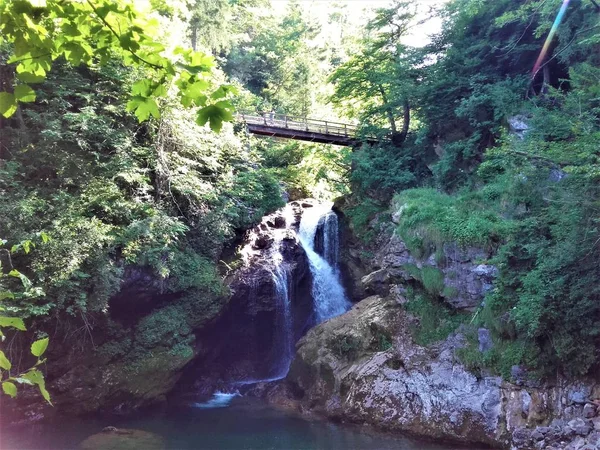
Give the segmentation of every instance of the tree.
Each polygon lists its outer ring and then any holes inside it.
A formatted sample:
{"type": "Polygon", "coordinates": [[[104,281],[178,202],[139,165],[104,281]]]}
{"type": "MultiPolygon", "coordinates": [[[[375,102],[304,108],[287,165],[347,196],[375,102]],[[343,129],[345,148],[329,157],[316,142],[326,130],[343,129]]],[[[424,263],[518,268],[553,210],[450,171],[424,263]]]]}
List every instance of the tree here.
{"type": "Polygon", "coordinates": [[[315,103],[316,88],[323,77],[319,68],[322,57],[318,48],[309,42],[319,34],[319,28],[306,20],[301,6],[296,2],[290,2],[286,14],[279,19],[272,17],[262,18],[260,22],[252,24],[252,30],[248,30],[250,37],[249,42],[242,42],[235,46],[227,56],[225,71],[232,77],[238,80],[254,94],[262,98],[263,103],[262,107],[266,109],[274,108],[280,112],[292,115],[306,116],[310,114],[315,103]]]}
{"type": "Polygon", "coordinates": [[[335,91],[331,98],[332,102],[348,116],[357,116],[365,124],[382,127],[382,120],[387,121],[387,128],[395,145],[401,146],[406,139],[409,130],[411,114],[410,100],[414,85],[415,74],[411,66],[410,52],[401,42],[401,38],[405,35],[416,14],[411,2],[399,1],[391,8],[378,10],[376,17],[366,27],[367,34],[363,41],[361,51],[340,67],[331,75],[330,80],[335,85],[335,91]],[[400,130],[397,125],[398,117],[402,117],[400,130]]]}
{"type": "Polygon", "coordinates": [[[123,64],[143,68],[146,76],[133,85],[131,101],[127,104],[127,110],[135,112],[140,122],[160,115],[158,100],[166,97],[169,88],[176,86],[181,105],[198,107],[197,122],[202,125],[208,122],[215,131],[220,130],[222,122],[232,120],[232,106],[226,99],[234,89],[229,85],[214,86],[210,78],[214,62],[212,58],[204,54],[179,47],[175,49],[172,56],[165,56],[166,50],[164,46],[149,35],[158,23],[138,11],[132,2],[125,0],[116,2],[111,0],[88,0],[81,2],[65,2],[58,0],[5,0],[0,3],[0,44],[7,43],[12,44],[12,53],[7,63],[12,70],[0,81],[0,114],[10,118],[17,110],[19,103],[36,101],[36,93],[31,86],[44,80],[54,61],[61,57],[74,66],[103,64],[117,57],[123,64]]]}

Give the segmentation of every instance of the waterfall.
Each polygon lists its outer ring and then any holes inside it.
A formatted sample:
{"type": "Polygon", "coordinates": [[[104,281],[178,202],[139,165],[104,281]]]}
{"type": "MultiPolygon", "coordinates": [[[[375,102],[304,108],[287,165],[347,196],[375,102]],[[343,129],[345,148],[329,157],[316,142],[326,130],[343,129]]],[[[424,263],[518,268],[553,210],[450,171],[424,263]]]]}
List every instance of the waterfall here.
{"type": "Polygon", "coordinates": [[[289,271],[283,262],[283,258],[279,252],[273,258],[275,265],[272,274],[275,288],[276,306],[276,329],[278,330],[279,340],[277,353],[274,379],[284,378],[287,374],[293,357],[293,348],[294,344],[293,331],[293,322],[291,309],[290,292],[290,282],[289,271]]]}
{"type": "Polygon", "coordinates": [[[339,233],[337,217],[331,210],[331,205],[318,205],[304,210],[300,224],[299,239],[308,257],[313,280],[312,292],[317,320],[321,322],[343,313],[351,306],[347,298],[341,284],[337,268],[339,245],[339,233]],[[315,237],[320,223],[323,223],[323,256],[319,255],[315,249],[315,237]]]}
{"type": "Polygon", "coordinates": [[[339,257],[339,237],[338,216],[332,211],[331,211],[325,215],[323,223],[323,255],[327,262],[333,267],[336,272],[338,271],[339,257]]]}

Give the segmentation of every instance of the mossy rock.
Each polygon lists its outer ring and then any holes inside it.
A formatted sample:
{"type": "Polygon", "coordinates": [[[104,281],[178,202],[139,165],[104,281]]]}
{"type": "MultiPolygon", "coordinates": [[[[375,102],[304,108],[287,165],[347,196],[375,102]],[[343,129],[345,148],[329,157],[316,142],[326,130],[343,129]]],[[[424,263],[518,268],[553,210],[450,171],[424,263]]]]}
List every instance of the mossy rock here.
{"type": "Polygon", "coordinates": [[[107,427],[101,432],[93,435],[84,440],[80,445],[80,450],[136,450],[140,449],[149,450],[162,450],[166,449],[166,444],[163,438],[156,434],[142,430],[130,429],[120,429],[113,427],[107,427]]]}

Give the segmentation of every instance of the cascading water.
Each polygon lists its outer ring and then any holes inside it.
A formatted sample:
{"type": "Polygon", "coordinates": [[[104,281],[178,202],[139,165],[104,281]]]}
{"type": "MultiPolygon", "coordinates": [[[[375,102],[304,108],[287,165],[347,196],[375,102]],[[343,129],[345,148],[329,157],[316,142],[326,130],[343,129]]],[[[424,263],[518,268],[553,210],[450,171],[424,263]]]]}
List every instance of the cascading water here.
{"type": "MultiPolygon", "coordinates": [[[[232,278],[232,304],[239,307],[232,307],[219,324],[219,333],[225,328],[227,339],[216,342],[206,354],[202,366],[207,368],[207,381],[216,380],[215,389],[224,392],[235,392],[247,385],[278,380],[287,376],[294,354],[296,341],[312,326],[345,312],[350,306],[339,278],[339,232],[337,216],[331,211],[331,206],[320,204],[312,199],[300,202],[291,202],[284,208],[263,218],[260,224],[248,232],[245,245],[240,249],[243,265],[232,278]]],[[[216,396],[206,407],[223,403],[216,396]]]]}
{"type": "Polygon", "coordinates": [[[346,296],[339,277],[337,267],[339,245],[337,216],[331,211],[331,205],[317,205],[304,211],[300,224],[299,239],[308,257],[313,280],[312,293],[318,323],[344,313],[351,306],[346,296]],[[323,249],[324,257],[318,254],[315,248],[315,238],[320,221],[323,220],[323,249]]]}
{"type": "Polygon", "coordinates": [[[289,272],[283,261],[282,254],[278,251],[273,257],[275,266],[272,272],[275,289],[275,295],[277,303],[276,308],[276,327],[279,337],[278,353],[276,360],[273,377],[275,379],[283,378],[287,375],[293,356],[293,323],[291,311],[289,272]]]}
{"type": "Polygon", "coordinates": [[[323,255],[326,260],[334,269],[337,273],[339,262],[339,234],[338,217],[333,211],[329,211],[324,217],[323,228],[323,255]]]}

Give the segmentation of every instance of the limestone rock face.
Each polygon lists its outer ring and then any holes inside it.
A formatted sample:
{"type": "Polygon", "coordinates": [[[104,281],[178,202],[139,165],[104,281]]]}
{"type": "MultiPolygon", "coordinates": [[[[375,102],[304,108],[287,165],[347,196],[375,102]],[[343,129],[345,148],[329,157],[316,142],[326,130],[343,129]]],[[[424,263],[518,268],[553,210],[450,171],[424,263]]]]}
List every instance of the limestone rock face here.
{"type": "Polygon", "coordinates": [[[415,344],[410,334],[410,327],[415,324],[395,299],[372,296],[359,303],[350,311],[312,329],[297,343],[297,353],[285,383],[287,392],[294,393],[301,407],[326,416],[361,423],[368,423],[387,430],[407,432],[437,438],[468,442],[497,444],[499,437],[502,392],[500,379],[493,377],[478,379],[454,359],[454,349],[461,345],[461,338],[457,337],[432,348],[421,347],[415,344]]]}
{"type": "Polygon", "coordinates": [[[444,288],[439,294],[451,306],[457,309],[472,310],[478,307],[482,302],[485,295],[493,286],[493,282],[497,275],[497,268],[484,262],[490,257],[485,251],[475,248],[462,248],[453,244],[445,245],[441,256],[432,255],[425,259],[420,259],[413,256],[397,232],[385,228],[378,238],[382,243],[375,252],[373,257],[367,264],[372,271],[366,275],[361,277],[361,283],[365,293],[384,295],[388,293],[388,287],[393,284],[400,284],[412,281],[419,281],[418,273],[424,269],[439,270],[443,279],[444,288]]]}
{"type": "Polygon", "coordinates": [[[456,350],[465,345],[465,339],[459,332],[430,347],[422,347],[414,342],[410,331],[417,323],[405,312],[397,294],[386,297],[372,296],[358,303],[348,312],[313,328],[298,342],[296,355],[287,378],[279,383],[263,390],[262,395],[274,404],[301,412],[315,414],[333,419],[371,425],[379,429],[415,434],[429,438],[449,440],[473,446],[484,445],[509,449],[571,449],[592,448],[600,442],[600,417],[597,418],[600,389],[592,380],[578,382],[562,380],[543,386],[520,386],[502,381],[499,377],[477,376],[469,372],[456,358],[456,350]]]}

